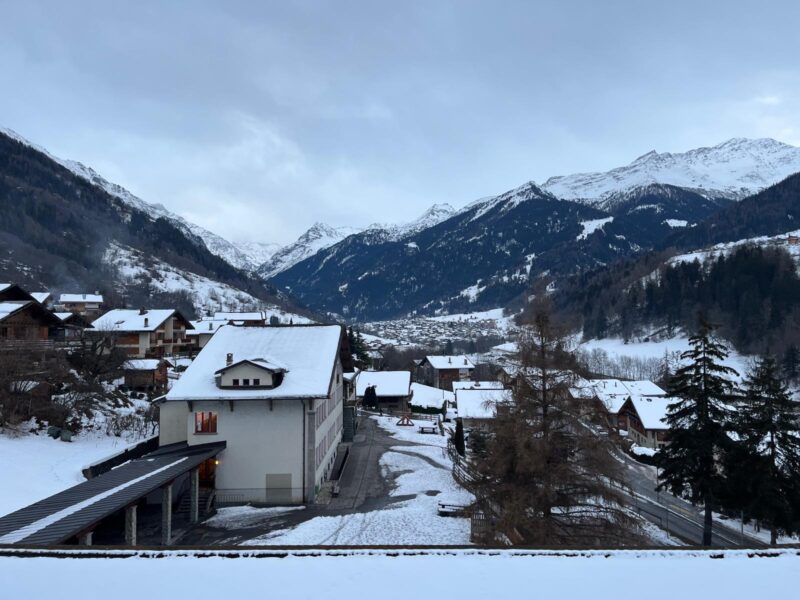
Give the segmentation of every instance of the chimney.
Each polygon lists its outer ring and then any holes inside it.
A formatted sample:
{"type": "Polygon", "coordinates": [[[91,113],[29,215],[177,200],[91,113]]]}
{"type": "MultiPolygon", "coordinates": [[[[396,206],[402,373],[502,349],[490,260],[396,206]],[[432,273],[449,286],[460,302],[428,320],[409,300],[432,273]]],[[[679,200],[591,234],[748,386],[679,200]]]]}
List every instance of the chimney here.
{"type": "Polygon", "coordinates": [[[213,330],[212,324],[210,321],[208,325],[208,330],[211,331],[213,330]]]}
{"type": "Polygon", "coordinates": [[[464,365],[467,365],[468,363],[466,356],[464,359],[464,365]]]}
{"type": "Polygon", "coordinates": [[[452,358],[450,357],[448,357],[448,364],[451,364],[452,362],[452,358]]]}
{"type": "Polygon", "coordinates": [[[233,362],[233,354],[231,353],[227,353],[226,360],[226,365],[231,365],[233,362]]]}
{"type": "Polygon", "coordinates": [[[149,318],[145,317],[144,320],[144,326],[145,328],[149,327],[149,318]]]}
{"type": "Polygon", "coordinates": [[[147,310],[143,307],[139,309],[139,315],[145,315],[147,312],[147,310]]]}

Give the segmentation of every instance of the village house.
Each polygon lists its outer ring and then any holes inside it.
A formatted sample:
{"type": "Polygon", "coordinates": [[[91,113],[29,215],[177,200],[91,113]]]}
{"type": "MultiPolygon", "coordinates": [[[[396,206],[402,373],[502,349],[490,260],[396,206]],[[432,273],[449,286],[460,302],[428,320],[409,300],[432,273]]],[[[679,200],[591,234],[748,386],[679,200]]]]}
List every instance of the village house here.
{"type": "Polygon", "coordinates": [[[431,386],[450,391],[454,381],[465,381],[471,379],[475,366],[466,355],[446,356],[431,355],[425,357],[419,367],[418,376],[421,382],[431,386]]]}
{"type": "Polygon", "coordinates": [[[411,384],[411,397],[410,408],[414,411],[421,409],[424,411],[436,410],[441,411],[447,408],[455,406],[455,394],[449,391],[415,382],[411,384]]]}
{"type": "Polygon", "coordinates": [[[104,301],[103,296],[97,292],[94,294],[78,294],[66,293],[60,295],[56,307],[59,311],[72,312],[91,318],[98,317],[101,313],[101,306],[104,301]]]}
{"type": "Polygon", "coordinates": [[[648,397],[640,396],[633,396],[628,398],[620,411],[620,419],[624,424],[630,439],[638,445],[655,450],[661,447],[667,443],[667,433],[668,427],[665,421],[669,404],[675,402],[674,398],[652,396],[648,397]]]}
{"type": "Polygon", "coordinates": [[[457,415],[466,430],[478,428],[484,428],[488,425],[488,421],[495,418],[497,409],[503,405],[512,402],[512,391],[502,389],[460,389],[455,392],[457,415]]]}
{"type": "Polygon", "coordinates": [[[0,302],[9,301],[36,301],[36,298],[17,284],[9,283],[0,283],[0,302]]]}
{"type": "Polygon", "coordinates": [[[193,350],[198,351],[202,349],[216,332],[221,327],[230,323],[227,320],[203,319],[195,321],[191,321],[192,328],[186,331],[186,335],[192,342],[193,350]]]}
{"type": "Polygon", "coordinates": [[[260,326],[269,324],[269,315],[266,311],[232,312],[219,311],[214,314],[213,320],[237,325],[260,326]]]}
{"type": "Polygon", "coordinates": [[[186,335],[186,331],[192,328],[191,324],[179,311],[172,309],[141,309],[137,310],[123,309],[115,309],[107,313],[92,323],[92,331],[97,335],[113,337],[115,347],[122,349],[131,357],[144,358],[162,357],[189,351],[193,342],[186,335]]]}
{"type": "Polygon", "coordinates": [[[166,360],[156,358],[154,359],[130,359],[125,362],[122,367],[124,376],[124,384],[126,388],[134,390],[145,391],[158,391],[166,389],[168,379],[167,372],[169,364],[166,360]]]}
{"type": "Polygon", "coordinates": [[[357,401],[363,403],[365,393],[368,387],[374,387],[377,399],[378,409],[404,413],[408,411],[411,398],[411,373],[407,371],[361,371],[358,375],[356,382],[356,395],[357,401]]]}
{"type": "Polygon", "coordinates": [[[319,488],[330,474],[342,436],[344,387],[343,372],[353,368],[342,326],[303,325],[298,326],[250,327],[226,326],[218,330],[160,403],[160,446],[187,442],[190,447],[214,441],[226,443],[224,452],[203,467],[205,480],[213,480],[219,504],[261,503],[266,504],[313,503],[319,488]]]}
{"type": "Polygon", "coordinates": [[[34,347],[52,345],[50,338],[50,329],[61,326],[61,321],[50,311],[34,300],[23,300],[19,301],[0,301],[0,344],[6,345],[13,345],[18,347],[24,345],[34,347]]]}
{"type": "Polygon", "coordinates": [[[81,339],[84,330],[91,326],[90,322],[83,316],[77,313],[69,312],[57,312],[53,314],[60,320],[60,325],[56,327],[51,328],[50,333],[51,339],[61,342],[67,342],[81,339]]]}

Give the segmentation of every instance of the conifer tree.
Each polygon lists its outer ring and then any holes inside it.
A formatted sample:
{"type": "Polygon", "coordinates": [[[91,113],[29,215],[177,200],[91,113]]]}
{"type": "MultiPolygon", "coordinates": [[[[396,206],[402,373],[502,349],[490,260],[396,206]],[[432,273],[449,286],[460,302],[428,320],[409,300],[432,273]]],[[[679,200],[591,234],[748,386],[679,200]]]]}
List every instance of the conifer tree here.
{"type": "Polygon", "coordinates": [[[711,325],[701,319],[698,333],[689,338],[690,348],[680,356],[686,363],[676,371],[667,390],[677,401],[669,405],[666,420],[668,427],[668,444],[655,455],[658,466],[662,469],[658,490],[666,489],[676,495],[687,498],[694,504],[704,503],[703,545],[710,546],[712,539],[712,513],[725,489],[725,482],[717,463],[731,444],[727,431],[730,426],[730,404],[733,400],[733,385],[729,377],[737,374],[735,370],[722,364],[729,353],[725,346],[713,337],[711,325]]]}
{"type": "Polygon", "coordinates": [[[748,516],[768,522],[770,526],[772,546],[776,544],[779,531],[789,534],[797,532],[800,526],[800,423],[786,385],[780,378],[780,368],[772,357],[765,357],[758,360],[745,380],[744,393],[735,421],[735,429],[738,435],[740,452],[732,466],[732,480],[738,483],[737,495],[741,500],[740,505],[748,516]]]}
{"type": "Polygon", "coordinates": [[[457,452],[460,456],[465,456],[465,439],[464,435],[463,422],[461,418],[456,418],[456,427],[454,435],[454,442],[455,448],[457,452]]]}

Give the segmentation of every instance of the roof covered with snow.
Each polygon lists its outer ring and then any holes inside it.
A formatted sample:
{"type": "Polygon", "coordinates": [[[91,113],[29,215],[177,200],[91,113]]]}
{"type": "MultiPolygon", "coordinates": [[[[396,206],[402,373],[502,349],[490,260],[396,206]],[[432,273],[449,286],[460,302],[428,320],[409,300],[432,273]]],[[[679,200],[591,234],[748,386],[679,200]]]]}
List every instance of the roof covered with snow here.
{"type": "Polygon", "coordinates": [[[242,312],[225,312],[219,311],[214,314],[214,321],[233,321],[237,322],[250,321],[265,321],[268,317],[266,313],[262,311],[242,312]]]}
{"type": "Polygon", "coordinates": [[[455,400],[455,393],[418,383],[411,383],[412,398],[411,403],[416,406],[435,408],[441,408],[445,401],[452,402],[455,400]]]}
{"type": "Polygon", "coordinates": [[[84,302],[93,303],[103,303],[103,296],[98,294],[74,294],[66,293],[60,295],[59,302],[64,303],[80,303],[84,302]]]}
{"type": "Polygon", "coordinates": [[[116,309],[108,312],[97,319],[92,323],[92,327],[97,330],[104,331],[134,332],[137,331],[154,331],[171,316],[177,312],[173,309],[160,309],[146,310],[142,315],[140,310],[134,309],[116,309]]]}
{"type": "Polygon", "coordinates": [[[630,392],[632,396],[666,396],[666,392],[658,385],[648,380],[641,380],[637,381],[628,381],[622,382],[630,392]]]}
{"type": "Polygon", "coordinates": [[[194,328],[193,330],[188,330],[187,335],[213,334],[221,327],[226,325],[230,322],[226,320],[194,320],[190,322],[194,328]]]}
{"type": "Polygon", "coordinates": [[[22,308],[31,301],[4,301],[0,303],[0,320],[4,319],[22,308]]]}
{"type": "Polygon", "coordinates": [[[656,397],[631,397],[632,404],[635,408],[641,422],[646,429],[657,430],[665,430],[669,428],[664,421],[670,404],[676,402],[676,398],[656,397]]]}
{"type": "Polygon", "coordinates": [[[30,294],[37,302],[41,303],[45,303],[52,295],[48,292],[30,292],[30,294]]]}
{"type": "Polygon", "coordinates": [[[438,370],[447,369],[474,369],[474,365],[468,357],[464,355],[443,356],[435,355],[430,355],[425,357],[428,363],[430,363],[433,368],[438,370]]]}
{"type": "Polygon", "coordinates": [[[123,365],[123,370],[142,371],[149,371],[158,369],[161,359],[128,359],[123,365]]]}
{"type": "Polygon", "coordinates": [[[261,356],[259,357],[251,357],[242,359],[220,368],[216,373],[222,373],[228,370],[243,364],[249,364],[262,369],[274,372],[287,372],[288,368],[278,360],[272,357],[261,356]]]}
{"type": "Polygon", "coordinates": [[[197,400],[204,399],[241,400],[292,398],[320,398],[327,397],[339,350],[341,327],[335,325],[323,326],[263,327],[221,327],[176,382],[166,397],[166,401],[197,400]],[[288,370],[279,386],[272,389],[254,388],[223,389],[217,386],[215,374],[219,369],[225,368],[228,353],[233,354],[233,361],[250,357],[271,357],[282,364],[288,370]]]}
{"type": "Polygon", "coordinates": [[[453,391],[457,391],[463,389],[503,389],[504,385],[498,381],[454,381],[452,384],[453,391]]]}
{"type": "Polygon", "coordinates": [[[666,396],[666,392],[653,382],[647,380],[631,381],[624,381],[616,379],[595,379],[593,380],[581,380],[571,387],[571,394],[577,398],[589,399],[596,397],[602,401],[610,414],[617,414],[628,398],[636,399],[641,398],[657,398],[666,396]]]}
{"type": "Polygon", "coordinates": [[[356,396],[363,396],[368,386],[374,385],[376,388],[376,394],[378,397],[401,396],[408,396],[410,392],[411,382],[411,373],[408,371],[362,371],[358,376],[356,384],[356,396]]]}
{"type": "Polygon", "coordinates": [[[459,418],[483,419],[494,418],[496,413],[496,405],[511,401],[511,390],[503,390],[495,389],[493,390],[458,390],[456,393],[456,400],[458,415],[459,418]]]}

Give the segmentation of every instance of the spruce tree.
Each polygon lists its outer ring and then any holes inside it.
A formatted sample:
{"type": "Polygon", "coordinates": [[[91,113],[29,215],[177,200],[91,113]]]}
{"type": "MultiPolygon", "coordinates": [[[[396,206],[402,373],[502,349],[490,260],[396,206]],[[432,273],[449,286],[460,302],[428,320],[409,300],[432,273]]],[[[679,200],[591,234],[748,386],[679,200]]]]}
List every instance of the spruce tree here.
{"type": "Polygon", "coordinates": [[[710,546],[712,539],[712,512],[724,491],[724,478],[718,467],[718,462],[730,445],[727,430],[730,426],[731,412],[730,405],[733,400],[733,385],[729,377],[739,373],[722,363],[728,355],[726,347],[712,336],[712,327],[702,319],[698,333],[689,338],[690,348],[680,356],[687,363],[678,369],[670,382],[668,393],[677,400],[669,405],[666,420],[668,427],[668,444],[656,454],[657,465],[662,469],[658,490],[666,489],[676,495],[687,498],[694,504],[704,503],[703,546],[710,546]]]}
{"type": "Polygon", "coordinates": [[[460,456],[465,456],[465,439],[464,435],[463,422],[461,418],[456,418],[456,427],[454,435],[454,442],[455,448],[457,452],[460,456]]]}
{"type": "Polygon", "coordinates": [[[732,465],[733,473],[732,479],[740,484],[737,496],[742,499],[741,506],[748,516],[765,521],[770,525],[772,546],[776,544],[778,532],[795,533],[800,529],[800,442],[800,423],[787,387],[780,379],[780,368],[773,358],[765,357],[758,360],[746,378],[744,393],[735,422],[735,428],[739,438],[740,458],[732,465]]]}

